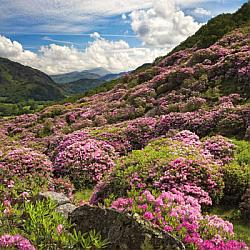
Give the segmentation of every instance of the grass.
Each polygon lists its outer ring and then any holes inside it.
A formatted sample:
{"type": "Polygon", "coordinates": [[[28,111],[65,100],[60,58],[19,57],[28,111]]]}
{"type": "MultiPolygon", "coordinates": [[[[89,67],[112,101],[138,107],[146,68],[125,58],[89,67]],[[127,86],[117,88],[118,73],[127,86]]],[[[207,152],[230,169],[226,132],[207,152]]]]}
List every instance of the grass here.
{"type": "Polygon", "coordinates": [[[238,209],[234,208],[225,207],[219,206],[215,206],[210,212],[210,214],[214,214],[218,215],[224,219],[230,221],[234,226],[234,230],[236,239],[244,241],[250,248],[250,226],[249,222],[248,225],[245,220],[243,220],[240,216],[240,212],[238,209]]]}
{"type": "Polygon", "coordinates": [[[93,191],[92,189],[84,189],[86,190],[77,191],[74,195],[74,202],[75,204],[79,204],[80,201],[84,201],[88,202],[92,195],[93,191]]]}

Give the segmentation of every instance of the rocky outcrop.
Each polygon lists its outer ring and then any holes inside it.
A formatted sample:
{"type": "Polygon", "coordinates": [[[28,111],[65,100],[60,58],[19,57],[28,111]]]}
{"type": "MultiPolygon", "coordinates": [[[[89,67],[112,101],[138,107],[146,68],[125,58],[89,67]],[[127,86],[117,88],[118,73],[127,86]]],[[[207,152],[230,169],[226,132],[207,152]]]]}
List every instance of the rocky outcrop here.
{"type": "Polygon", "coordinates": [[[49,199],[53,200],[58,206],[65,204],[70,203],[70,199],[65,195],[62,193],[60,193],[49,191],[45,192],[40,192],[37,197],[38,200],[49,199]]]}
{"type": "Polygon", "coordinates": [[[74,210],[70,215],[71,222],[75,224],[77,230],[79,230],[83,233],[88,232],[91,230],[95,230],[100,233],[103,238],[108,239],[109,243],[110,243],[107,249],[113,250],[117,249],[126,250],[150,250],[152,249],[156,250],[185,249],[184,245],[178,240],[169,234],[159,229],[144,221],[140,220],[139,216],[121,213],[118,212],[112,209],[106,209],[89,205],[85,205],[74,210]]]}
{"type": "Polygon", "coordinates": [[[100,233],[103,239],[107,239],[109,241],[108,250],[157,250],[178,250],[185,249],[184,245],[177,239],[166,232],[139,218],[139,215],[120,213],[112,209],[106,209],[86,204],[78,208],[74,205],[70,203],[70,199],[61,193],[51,192],[42,192],[36,198],[36,200],[51,199],[57,204],[56,211],[62,214],[67,218],[69,218],[77,230],[83,233],[93,230],[100,233]]]}
{"type": "Polygon", "coordinates": [[[47,191],[49,192],[40,192],[36,198],[37,200],[50,199],[52,200],[57,204],[56,211],[60,213],[67,218],[68,218],[69,214],[73,212],[77,207],[74,205],[70,203],[70,199],[65,195],[63,193],[59,193],[53,192],[47,191]]]}
{"type": "Polygon", "coordinates": [[[247,130],[246,128],[245,138],[243,139],[250,141],[250,126],[248,126],[247,130]]]}
{"type": "Polygon", "coordinates": [[[239,205],[242,214],[246,219],[249,224],[250,222],[250,186],[246,191],[242,198],[242,202],[240,203],[240,207],[239,205]]]}

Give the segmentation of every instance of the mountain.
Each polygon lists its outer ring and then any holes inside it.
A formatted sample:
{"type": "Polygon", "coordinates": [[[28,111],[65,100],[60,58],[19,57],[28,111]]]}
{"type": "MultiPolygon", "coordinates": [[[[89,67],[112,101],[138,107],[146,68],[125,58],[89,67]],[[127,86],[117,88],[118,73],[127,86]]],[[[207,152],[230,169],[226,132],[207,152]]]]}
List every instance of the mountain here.
{"type": "Polygon", "coordinates": [[[81,72],[76,71],[64,74],[56,75],[52,75],[51,77],[63,90],[65,94],[70,95],[85,93],[87,91],[95,88],[105,83],[119,78],[126,73],[122,72],[117,74],[113,74],[103,68],[96,68],[94,69],[81,71],[81,72]]]}
{"type": "Polygon", "coordinates": [[[38,70],[23,65],[4,58],[0,58],[0,95],[1,99],[5,100],[5,99],[9,102],[17,102],[23,100],[25,101],[31,99],[38,101],[58,100],[64,97],[60,89],[53,81],[49,76],[38,70]]]}
{"type": "Polygon", "coordinates": [[[63,84],[60,85],[60,86],[64,91],[66,93],[69,95],[72,95],[86,92],[91,89],[95,88],[103,84],[105,81],[101,79],[81,79],[76,81],[63,84]]]}
{"type": "Polygon", "coordinates": [[[99,75],[101,77],[102,77],[111,73],[111,72],[101,67],[97,67],[99,68],[96,68],[88,70],[89,73],[91,73],[99,75]]]}
{"type": "Polygon", "coordinates": [[[56,75],[52,75],[50,76],[53,80],[54,81],[59,84],[63,84],[77,81],[81,79],[99,79],[100,77],[100,75],[93,73],[90,72],[86,70],[81,72],[76,71],[63,74],[56,75]]]}
{"type": "MultiPolygon", "coordinates": [[[[97,68],[89,70],[85,70],[80,72],[76,71],[63,74],[53,75],[50,76],[56,83],[61,84],[74,82],[83,79],[99,79],[107,75],[110,75],[111,73],[103,68],[99,67],[101,68],[97,68]]],[[[116,74],[114,74],[114,77],[116,77],[116,74]]]]}
{"type": "Polygon", "coordinates": [[[120,72],[122,73],[114,74],[108,74],[100,78],[100,80],[102,80],[106,82],[117,79],[121,77],[127,73],[128,72],[124,73],[126,72],[120,72]]]}

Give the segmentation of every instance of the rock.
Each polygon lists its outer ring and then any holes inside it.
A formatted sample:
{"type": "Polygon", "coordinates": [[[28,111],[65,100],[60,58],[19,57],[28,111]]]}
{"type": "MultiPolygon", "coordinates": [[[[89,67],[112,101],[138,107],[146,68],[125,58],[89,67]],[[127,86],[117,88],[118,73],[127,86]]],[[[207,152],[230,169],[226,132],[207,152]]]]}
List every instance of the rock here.
{"type": "Polygon", "coordinates": [[[70,203],[66,203],[68,204],[64,204],[57,207],[55,211],[60,213],[67,218],[69,217],[69,214],[73,212],[77,207],[74,205],[70,203]]]}
{"type": "Polygon", "coordinates": [[[149,110],[145,115],[145,117],[155,117],[158,113],[158,112],[157,108],[153,108],[149,110]]]}
{"type": "Polygon", "coordinates": [[[166,232],[154,227],[149,223],[139,219],[139,216],[120,213],[112,209],[105,209],[98,207],[91,206],[86,204],[86,205],[79,207],[73,211],[70,215],[71,222],[75,224],[76,229],[84,233],[94,229],[101,234],[102,238],[108,240],[110,244],[106,249],[115,250],[115,249],[128,250],[140,250],[153,249],[157,250],[160,249],[164,250],[171,249],[185,249],[184,245],[178,240],[166,232]]]}
{"type": "Polygon", "coordinates": [[[62,193],[60,193],[48,191],[49,192],[40,192],[36,198],[39,200],[47,199],[49,198],[55,202],[58,206],[68,203],[70,203],[70,199],[65,195],[62,193]]]}
{"type": "Polygon", "coordinates": [[[246,130],[245,137],[244,139],[250,141],[250,126],[248,126],[246,130]]]}
{"type": "Polygon", "coordinates": [[[242,214],[246,219],[249,224],[250,222],[250,186],[246,191],[242,198],[242,201],[239,206],[240,210],[242,214]]]}

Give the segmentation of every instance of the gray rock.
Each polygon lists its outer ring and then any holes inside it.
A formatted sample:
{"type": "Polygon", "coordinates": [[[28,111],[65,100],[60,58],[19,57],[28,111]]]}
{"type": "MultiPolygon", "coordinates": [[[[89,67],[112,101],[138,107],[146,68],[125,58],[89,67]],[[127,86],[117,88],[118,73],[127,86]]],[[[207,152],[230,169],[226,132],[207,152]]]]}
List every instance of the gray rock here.
{"type": "Polygon", "coordinates": [[[240,210],[242,214],[246,220],[246,222],[250,224],[250,186],[246,191],[242,198],[242,201],[239,206],[240,210]]]}
{"type": "Polygon", "coordinates": [[[91,230],[95,230],[100,233],[103,239],[108,239],[109,243],[110,243],[107,249],[112,250],[118,249],[125,250],[148,250],[152,249],[156,250],[185,249],[184,245],[178,240],[164,231],[154,227],[151,224],[139,219],[139,216],[120,213],[112,209],[105,209],[88,205],[83,205],[85,206],[79,207],[72,212],[69,217],[76,227],[76,230],[79,230],[83,233],[88,232],[91,230]]]}
{"type": "Polygon", "coordinates": [[[244,139],[250,141],[250,126],[248,126],[246,130],[245,137],[244,139]]]}
{"type": "Polygon", "coordinates": [[[68,203],[70,203],[70,199],[65,195],[62,193],[53,192],[47,191],[49,192],[40,192],[36,198],[39,200],[47,199],[49,198],[54,201],[55,201],[58,206],[68,203]]]}
{"type": "Polygon", "coordinates": [[[67,218],[68,218],[69,214],[73,212],[77,207],[74,205],[70,203],[66,203],[68,204],[64,204],[57,207],[55,211],[60,213],[67,218]]]}

